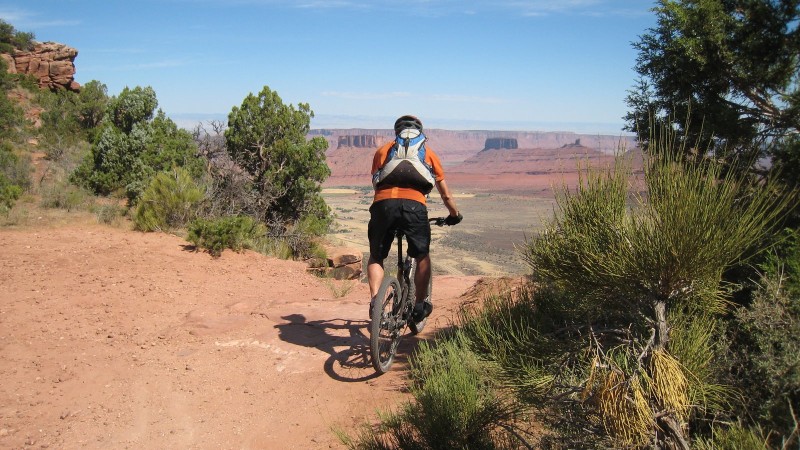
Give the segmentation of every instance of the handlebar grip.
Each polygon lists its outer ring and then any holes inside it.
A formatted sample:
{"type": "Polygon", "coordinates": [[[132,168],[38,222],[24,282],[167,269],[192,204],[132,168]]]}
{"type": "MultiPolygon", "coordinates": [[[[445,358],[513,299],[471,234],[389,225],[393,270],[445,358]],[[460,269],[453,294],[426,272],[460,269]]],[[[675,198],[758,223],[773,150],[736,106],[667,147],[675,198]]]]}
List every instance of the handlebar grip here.
{"type": "Polygon", "coordinates": [[[430,218],[429,221],[440,227],[445,225],[446,221],[446,218],[444,217],[439,217],[435,218],[430,218]]]}

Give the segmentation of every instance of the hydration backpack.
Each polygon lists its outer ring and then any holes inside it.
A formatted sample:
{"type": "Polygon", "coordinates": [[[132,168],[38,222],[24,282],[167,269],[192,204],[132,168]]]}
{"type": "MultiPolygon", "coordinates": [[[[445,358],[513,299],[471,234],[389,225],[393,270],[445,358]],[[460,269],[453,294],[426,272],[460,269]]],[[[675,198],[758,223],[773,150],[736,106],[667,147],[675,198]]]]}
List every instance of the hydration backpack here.
{"type": "Polygon", "coordinates": [[[427,137],[418,130],[406,129],[397,136],[383,164],[372,176],[373,188],[399,187],[416,189],[426,195],[431,192],[435,184],[435,180],[432,167],[425,162],[426,156],[425,142],[427,137]]]}

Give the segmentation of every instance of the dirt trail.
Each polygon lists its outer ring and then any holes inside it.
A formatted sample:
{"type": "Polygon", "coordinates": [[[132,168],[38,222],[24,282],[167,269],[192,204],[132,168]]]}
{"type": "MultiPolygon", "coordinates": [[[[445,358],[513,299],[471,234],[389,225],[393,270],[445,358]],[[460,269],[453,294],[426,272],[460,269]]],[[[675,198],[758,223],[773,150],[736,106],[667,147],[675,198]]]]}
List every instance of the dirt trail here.
{"type": "Polygon", "coordinates": [[[225,252],[219,260],[191,250],[182,238],[158,233],[145,234],[99,225],[66,225],[58,228],[0,229],[0,428],[0,448],[238,448],[252,449],[341,448],[330,428],[350,429],[374,417],[377,408],[397,405],[405,397],[405,357],[420,339],[430,338],[434,330],[449,324],[462,296],[479,278],[443,276],[435,278],[436,308],[429,326],[419,337],[405,340],[398,363],[389,374],[376,378],[368,360],[367,286],[358,282],[344,297],[336,298],[324,281],[307,274],[303,263],[278,260],[250,252],[225,252]]]}

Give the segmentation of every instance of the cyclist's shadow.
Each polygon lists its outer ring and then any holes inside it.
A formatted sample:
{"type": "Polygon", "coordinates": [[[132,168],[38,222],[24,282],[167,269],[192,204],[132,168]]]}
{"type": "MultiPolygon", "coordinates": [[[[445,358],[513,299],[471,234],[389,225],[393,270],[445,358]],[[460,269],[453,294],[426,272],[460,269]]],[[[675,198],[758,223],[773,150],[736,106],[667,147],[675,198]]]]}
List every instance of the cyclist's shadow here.
{"type": "Polygon", "coordinates": [[[297,345],[316,348],[330,354],[324,365],[325,372],[332,378],[339,381],[348,382],[364,381],[378,376],[373,370],[370,360],[369,341],[368,331],[369,321],[363,320],[336,319],[307,321],[306,317],[298,313],[281,317],[289,323],[275,325],[279,332],[279,339],[297,345]],[[327,330],[347,330],[347,336],[329,334],[327,330]]]}

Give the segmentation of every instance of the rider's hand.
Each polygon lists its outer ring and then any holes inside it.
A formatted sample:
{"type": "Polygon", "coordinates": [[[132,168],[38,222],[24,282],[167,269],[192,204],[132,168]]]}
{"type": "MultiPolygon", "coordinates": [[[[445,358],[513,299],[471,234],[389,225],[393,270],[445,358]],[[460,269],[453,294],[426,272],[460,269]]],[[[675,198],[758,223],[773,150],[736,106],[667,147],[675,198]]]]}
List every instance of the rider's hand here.
{"type": "Polygon", "coordinates": [[[449,226],[455,225],[459,223],[463,220],[463,216],[460,212],[455,216],[449,215],[445,220],[445,224],[449,226]]]}

